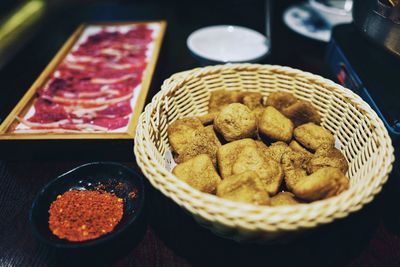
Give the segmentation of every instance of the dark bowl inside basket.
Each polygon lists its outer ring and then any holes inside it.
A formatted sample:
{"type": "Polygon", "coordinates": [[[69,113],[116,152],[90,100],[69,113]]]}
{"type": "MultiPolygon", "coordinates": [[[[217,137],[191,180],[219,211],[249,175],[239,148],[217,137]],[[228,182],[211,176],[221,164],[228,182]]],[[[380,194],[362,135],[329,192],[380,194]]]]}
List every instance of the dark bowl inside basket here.
{"type": "Polygon", "coordinates": [[[127,242],[132,244],[136,238],[140,235],[139,231],[143,231],[143,221],[141,217],[144,204],[144,184],[142,176],[130,169],[120,164],[108,162],[96,162],[83,165],[61,175],[43,187],[36,197],[30,211],[29,218],[34,236],[40,241],[51,248],[73,251],[88,252],[94,251],[98,254],[102,248],[110,252],[115,251],[116,246],[121,247],[121,242],[127,242]],[[124,199],[124,208],[123,217],[113,231],[98,238],[81,242],[73,242],[59,238],[50,231],[48,223],[49,215],[48,211],[51,203],[60,195],[69,190],[102,190],[113,193],[117,196],[124,199]],[[136,193],[136,197],[129,197],[128,194],[134,190],[136,193]]]}

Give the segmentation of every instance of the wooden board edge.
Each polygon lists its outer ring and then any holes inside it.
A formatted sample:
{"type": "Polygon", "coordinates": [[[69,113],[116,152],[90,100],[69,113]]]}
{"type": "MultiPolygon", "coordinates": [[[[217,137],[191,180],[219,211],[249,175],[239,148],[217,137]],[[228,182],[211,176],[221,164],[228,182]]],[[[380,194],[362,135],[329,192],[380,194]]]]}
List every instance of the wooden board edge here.
{"type": "Polygon", "coordinates": [[[142,111],[151,83],[158,59],[167,24],[166,20],[151,20],[147,21],[106,22],[102,23],[98,22],[87,22],[80,25],[67,40],[50,62],[13,109],[6,118],[0,125],[0,141],[11,140],[44,140],[63,139],[67,140],[82,139],[133,139],[136,133],[134,133],[138,119],[142,111]],[[132,114],[131,122],[128,124],[127,131],[123,133],[36,133],[7,133],[8,128],[12,125],[16,118],[29,102],[37,91],[54,71],[70,50],[77,41],[80,36],[87,26],[95,26],[132,25],[149,24],[152,23],[158,23],[161,27],[154,45],[153,52],[145,71],[145,77],[142,78],[141,91],[136,102],[135,109],[132,114]]]}

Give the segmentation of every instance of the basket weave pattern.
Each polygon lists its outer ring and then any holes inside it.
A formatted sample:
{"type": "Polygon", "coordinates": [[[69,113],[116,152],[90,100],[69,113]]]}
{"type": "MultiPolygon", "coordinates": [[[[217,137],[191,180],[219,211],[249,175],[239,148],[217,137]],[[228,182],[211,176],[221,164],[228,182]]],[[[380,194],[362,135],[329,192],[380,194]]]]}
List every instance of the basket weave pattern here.
{"type": "Polygon", "coordinates": [[[350,213],[361,209],[363,205],[371,201],[386,181],[391,170],[394,159],[391,140],[382,122],[371,108],[356,94],[322,77],[287,67],[268,65],[246,64],[232,64],[201,68],[176,74],[164,82],[161,90],[146,107],[139,120],[135,140],[135,153],[138,164],[152,185],[193,215],[198,222],[220,235],[240,241],[247,240],[257,241],[274,239],[285,233],[314,227],[346,216],[350,213]],[[165,155],[170,149],[167,134],[167,128],[170,123],[179,118],[207,113],[210,92],[218,89],[260,92],[266,96],[275,91],[291,92],[298,98],[309,101],[318,109],[322,118],[322,126],[330,130],[341,143],[341,149],[349,163],[350,189],[335,197],[309,204],[279,207],[269,207],[252,205],[225,200],[196,190],[176,178],[167,168],[168,164],[165,155]]]}

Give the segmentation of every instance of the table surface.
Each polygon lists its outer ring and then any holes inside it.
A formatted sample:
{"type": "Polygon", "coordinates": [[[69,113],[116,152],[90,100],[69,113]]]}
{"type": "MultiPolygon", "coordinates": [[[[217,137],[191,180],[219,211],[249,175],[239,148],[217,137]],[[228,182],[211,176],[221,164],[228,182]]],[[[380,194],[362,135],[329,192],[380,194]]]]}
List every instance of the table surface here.
{"type": "MultiPolygon", "coordinates": [[[[36,242],[32,236],[28,219],[28,213],[34,197],[43,185],[55,177],[85,162],[67,161],[41,161],[33,159],[29,161],[0,161],[0,266],[31,266],[76,265],[94,263],[98,265],[139,266],[263,266],[271,264],[281,266],[400,266],[400,213],[398,208],[399,196],[398,176],[392,175],[383,190],[372,203],[346,218],[321,227],[287,244],[242,244],[219,238],[196,224],[192,218],[171,201],[147,184],[146,189],[146,227],[138,241],[134,241],[125,248],[117,247],[109,252],[110,257],[96,257],[88,259],[79,256],[71,257],[49,249],[36,242]]],[[[158,91],[163,80],[176,72],[200,66],[198,62],[192,57],[186,47],[186,38],[194,29],[215,24],[228,24],[241,25],[264,32],[264,1],[235,1],[193,2],[176,0],[167,2],[139,1],[134,4],[102,4],[74,7],[65,7],[48,15],[37,29],[34,37],[0,73],[0,79],[4,85],[0,91],[0,118],[4,118],[75,28],[84,21],[143,20],[167,19],[168,27],[157,68],[147,102],[158,91]]],[[[288,1],[282,1],[274,7],[272,55],[264,62],[296,67],[330,78],[323,62],[325,44],[306,40],[294,34],[283,25],[280,14],[288,1]]],[[[133,154],[132,161],[123,163],[138,170],[133,154]]]]}

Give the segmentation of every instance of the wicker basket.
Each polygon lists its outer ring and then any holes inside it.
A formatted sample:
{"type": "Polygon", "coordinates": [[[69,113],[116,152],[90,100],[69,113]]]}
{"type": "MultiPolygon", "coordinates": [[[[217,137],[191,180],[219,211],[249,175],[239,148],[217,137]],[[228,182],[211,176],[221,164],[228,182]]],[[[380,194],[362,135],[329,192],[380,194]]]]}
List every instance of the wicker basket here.
{"type": "Polygon", "coordinates": [[[382,122],[371,108],[356,94],[322,77],[287,67],[268,65],[246,64],[229,64],[196,69],[176,74],[164,82],[162,89],[146,107],[139,120],[135,140],[135,153],[138,164],[151,184],[194,216],[199,223],[219,235],[239,241],[264,241],[291,236],[304,230],[331,222],[336,219],[345,217],[350,213],[361,209],[363,205],[371,201],[387,180],[394,160],[393,149],[389,135],[382,122]],[[167,136],[167,126],[173,121],[179,118],[207,113],[208,103],[210,92],[217,89],[236,90],[259,92],[266,96],[273,91],[282,91],[294,93],[298,98],[310,101],[319,111],[322,117],[322,126],[330,130],[341,144],[341,150],[349,162],[350,189],[335,197],[313,203],[293,206],[273,207],[259,206],[229,201],[196,190],[176,178],[171,172],[170,148],[167,136]]]}

